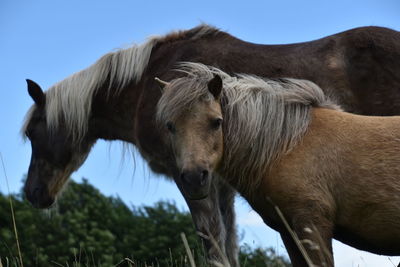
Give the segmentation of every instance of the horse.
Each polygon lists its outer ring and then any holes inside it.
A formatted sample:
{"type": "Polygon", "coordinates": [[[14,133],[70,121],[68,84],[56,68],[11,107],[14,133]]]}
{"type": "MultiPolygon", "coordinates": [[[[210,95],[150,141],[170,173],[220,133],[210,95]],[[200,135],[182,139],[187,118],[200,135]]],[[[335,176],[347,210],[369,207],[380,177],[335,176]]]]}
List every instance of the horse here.
{"type": "MultiPolygon", "coordinates": [[[[173,178],[178,187],[182,191],[182,181],[172,153],[163,137],[155,126],[154,116],[156,104],[161,95],[160,87],[153,77],[170,80],[181,75],[173,70],[180,61],[194,61],[217,67],[229,73],[249,73],[261,76],[274,77],[286,76],[311,80],[320,86],[348,111],[364,114],[385,115],[400,114],[400,34],[396,31],[379,27],[361,27],[309,42],[284,45],[264,45],[249,43],[238,39],[225,32],[208,25],[201,25],[191,29],[151,38],[144,43],[106,54],[91,66],[51,86],[45,93],[36,82],[28,79],[28,92],[35,102],[27,114],[22,130],[23,136],[31,141],[32,155],[24,190],[27,198],[36,208],[47,208],[52,204],[71,173],[80,167],[97,139],[118,140],[134,145],[154,172],[173,178]]],[[[238,265],[238,251],[233,203],[235,191],[221,179],[212,179],[211,191],[206,199],[192,199],[183,192],[184,197],[191,212],[196,229],[202,237],[209,258],[221,261],[222,257],[208,237],[212,236],[233,267],[238,265]]]]}
{"type": "Polygon", "coordinates": [[[200,63],[185,63],[179,68],[186,76],[174,79],[165,85],[162,95],[158,103],[156,117],[160,130],[163,129],[175,154],[176,164],[181,172],[181,179],[186,181],[183,191],[195,198],[207,197],[213,174],[223,178],[243,196],[268,225],[280,233],[294,266],[333,266],[332,237],[353,247],[374,253],[400,256],[400,116],[386,117],[361,116],[345,112],[327,98],[321,89],[311,81],[288,78],[269,80],[243,74],[232,76],[216,68],[210,68],[200,63]],[[302,255],[288,229],[294,232],[299,241],[303,243],[304,251],[302,255]],[[275,207],[282,213],[290,228],[285,226],[275,207]]]}

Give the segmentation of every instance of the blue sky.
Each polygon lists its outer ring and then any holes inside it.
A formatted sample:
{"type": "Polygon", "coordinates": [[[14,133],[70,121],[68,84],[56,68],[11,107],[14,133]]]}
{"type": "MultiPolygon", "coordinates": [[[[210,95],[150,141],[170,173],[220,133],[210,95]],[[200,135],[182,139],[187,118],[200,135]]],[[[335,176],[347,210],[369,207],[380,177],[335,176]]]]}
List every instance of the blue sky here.
{"type": "MultiPolygon", "coordinates": [[[[0,5],[0,95],[0,151],[3,157],[11,189],[14,193],[20,189],[22,176],[27,172],[30,158],[30,144],[24,144],[19,135],[19,130],[24,116],[32,101],[26,92],[25,78],[33,79],[45,88],[90,65],[107,52],[145,41],[148,36],[156,34],[164,34],[175,29],[188,29],[202,22],[209,23],[247,41],[269,44],[300,42],[315,39],[355,27],[369,25],[384,26],[400,30],[400,4],[399,0],[313,1],[214,1],[204,0],[195,2],[187,1],[62,1],[39,0],[31,1],[1,0],[0,5]]],[[[187,209],[184,201],[174,184],[152,174],[139,156],[135,154],[135,168],[132,159],[128,154],[123,161],[121,146],[118,142],[110,143],[99,141],[81,169],[72,176],[77,180],[86,177],[106,195],[120,195],[126,203],[136,205],[151,204],[160,199],[174,200],[182,209],[187,209]]],[[[284,253],[278,235],[263,224],[242,199],[238,199],[237,204],[239,227],[245,234],[243,242],[257,245],[272,246],[280,252],[284,253]]],[[[335,242],[335,259],[338,266],[392,266],[387,257],[378,257],[360,253],[335,242]]],[[[5,176],[0,173],[0,190],[6,193],[5,176]]]]}

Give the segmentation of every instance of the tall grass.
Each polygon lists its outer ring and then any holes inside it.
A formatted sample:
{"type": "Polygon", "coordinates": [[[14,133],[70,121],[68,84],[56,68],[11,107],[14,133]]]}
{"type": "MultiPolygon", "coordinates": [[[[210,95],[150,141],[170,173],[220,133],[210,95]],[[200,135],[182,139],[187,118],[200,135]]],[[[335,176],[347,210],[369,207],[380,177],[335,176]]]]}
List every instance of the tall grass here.
{"type": "MultiPolygon", "coordinates": [[[[19,242],[18,233],[16,225],[15,217],[14,212],[12,200],[9,187],[8,178],[6,172],[5,166],[2,154],[0,151],[0,157],[2,165],[4,175],[6,182],[9,198],[10,207],[11,211],[13,226],[14,233],[16,241],[19,259],[19,262],[17,266],[21,266],[21,267],[25,266],[23,264],[22,255],[19,242]]],[[[0,267],[2,266],[1,259],[0,257],[0,267]]]]}

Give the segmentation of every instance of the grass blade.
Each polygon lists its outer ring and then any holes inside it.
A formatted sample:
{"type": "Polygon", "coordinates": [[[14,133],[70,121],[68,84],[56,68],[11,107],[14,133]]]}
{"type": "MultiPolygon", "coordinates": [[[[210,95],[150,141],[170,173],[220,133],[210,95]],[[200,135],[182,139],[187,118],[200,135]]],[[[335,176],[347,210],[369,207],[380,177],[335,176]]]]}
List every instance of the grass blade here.
{"type": "Polygon", "coordinates": [[[13,224],[14,232],[16,240],[17,247],[19,258],[20,263],[21,267],[23,267],[23,263],[22,256],[20,248],[18,235],[15,218],[14,212],[11,195],[10,192],[8,180],[2,155],[1,151],[0,153],[0,157],[2,165],[5,178],[7,186],[7,190],[8,190],[10,206],[13,224]]]}

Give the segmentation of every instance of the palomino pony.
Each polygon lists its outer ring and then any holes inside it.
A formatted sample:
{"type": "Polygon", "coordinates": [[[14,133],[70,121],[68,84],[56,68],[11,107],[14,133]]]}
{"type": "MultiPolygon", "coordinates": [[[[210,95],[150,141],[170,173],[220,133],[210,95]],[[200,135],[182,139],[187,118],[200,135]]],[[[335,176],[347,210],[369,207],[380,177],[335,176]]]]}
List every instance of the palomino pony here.
{"type": "Polygon", "coordinates": [[[195,197],[204,197],[208,194],[213,172],[224,178],[247,199],[250,204],[261,216],[266,224],[280,232],[294,266],[333,266],[331,238],[335,238],[351,246],[374,253],[400,256],[400,117],[375,117],[355,115],[344,112],[326,98],[322,90],[312,82],[295,79],[263,80],[254,76],[242,75],[232,77],[220,70],[196,63],[185,63],[182,69],[188,76],[175,79],[167,84],[157,107],[157,120],[164,132],[168,133],[171,150],[175,152],[176,164],[181,172],[181,179],[186,180],[184,190],[195,197]],[[283,213],[290,228],[286,227],[275,206],[283,213]],[[293,240],[289,228],[293,231],[297,238],[293,240]],[[296,240],[303,250],[303,255],[297,245],[296,240]]]}
{"type": "MultiPolygon", "coordinates": [[[[245,42],[207,25],[202,25],[192,29],[153,38],[141,45],[107,54],[90,67],[71,76],[51,87],[45,94],[35,82],[28,81],[28,90],[35,103],[27,116],[23,131],[32,143],[32,157],[25,186],[26,197],[37,207],[45,208],[51,205],[70,174],[80,167],[97,139],[120,140],[136,146],[153,171],[173,178],[181,190],[182,183],[174,157],[154,123],[155,106],[161,95],[160,87],[153,77],[170,80],[183,74],[172,71],[179,61],[194,61],[218,67],[226,72],[249,73],[269,77],[286,76],[311,80],[320,86],[348,111],[366,114],[383,115],[400,114],[400,32],[378,27],[358,28],[310,42],[286,45],[261,45],[245,42]]],[[[209,197],[195,201],[184,194],[197,230],[207,236],[210,232],[233,267],[237,265],[237,246],[233,205],[234,191],[220,179],[214,179],[209,197]]],[[[210,258],[221,259],[220,255],[205,237],[204,242],[210,258]]]]}

